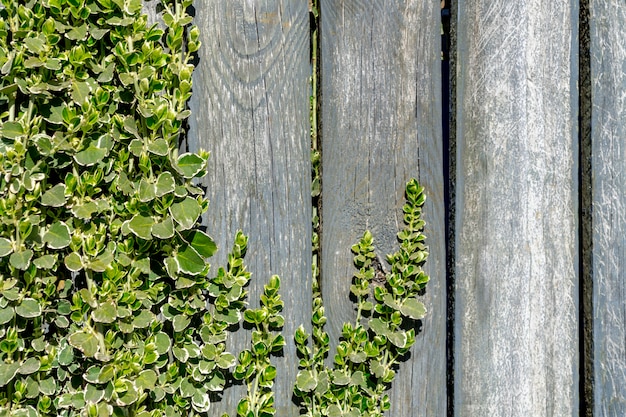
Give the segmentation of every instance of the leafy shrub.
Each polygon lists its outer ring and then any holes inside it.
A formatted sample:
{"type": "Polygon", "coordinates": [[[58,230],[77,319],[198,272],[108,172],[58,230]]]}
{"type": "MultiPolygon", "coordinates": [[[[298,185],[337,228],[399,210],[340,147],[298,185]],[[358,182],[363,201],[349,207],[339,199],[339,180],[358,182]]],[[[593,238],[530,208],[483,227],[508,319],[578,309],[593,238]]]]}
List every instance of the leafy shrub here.
{"type": "Polygon", "coordinates": [[[236,237],[228,268],[219,270],[216,277],[208,279],[209,264],[205,261],[217,250],[214,241],[198,227],[198,219],[209,205],[192,179],[205,175],[207,152],[178,154],[178,145],[189,111],[185,105],[191,93],[192,55],[198,48],[198,31],[185,11],[191,0],[162,0],[164,29],[148,25],[140,0],[3,0],[0,15],[0,119],[2,123],[0,147],[0,383],[0,415],[52,415],[186,415],[208,411],[210,392],[224,389],[224,371],[236,364],[235,356],[223,350],[228,327],[241,319],[249,274],[241,262],[248,240],[241,233],[236,237]]]}

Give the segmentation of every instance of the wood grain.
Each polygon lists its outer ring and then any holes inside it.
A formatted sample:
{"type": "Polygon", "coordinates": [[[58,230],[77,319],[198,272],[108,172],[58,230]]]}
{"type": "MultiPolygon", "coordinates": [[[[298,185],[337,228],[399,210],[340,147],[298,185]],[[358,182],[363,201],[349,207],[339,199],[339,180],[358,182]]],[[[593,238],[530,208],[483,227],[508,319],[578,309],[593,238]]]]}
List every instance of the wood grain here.
{"type": "Polygon", "coordinates": [[[626,247],[624,240],[626,233],[626,198],[624,180],[626,173],[626,109],[624,97],[626,54],[624,43],[626,36],[626,6],[623,2],[612,0],[591,0],[590,5],[592,115],[592,151],[593,237],[594,373],[595,388],[594,403],[594,416],[619,416],[626,415],[626,295],[626,275],[625,271],[626,247]]]}
{"type": "Polygon", "coordinates": [[[577,62],[577,34],[578,2],[571,0],[517,2],[500,0],[459,2],[457,72],[457,134],[455,347],[455,416],[577,416],[579,400],[578,385],[578,227],[577,62]]]}
{"type": "Polygon", "coordinates": [[[354,270],[350,248],[368,228],[372,231],[380,258],[397,249],[396,233],[403,227],[401,212],[405,182],[416,176],[426,188],[428,202],[424,210],[430,254],[426,267],[431,278],[425,299],[429,312],[409,362],[402,364],[390,393],[392,403],[391,416],[446,416],[446,353],[445,248],[441,116],[441,89],[439,3],[416,0],[402,1],[370,1],[322,0],[321,5],[322,151],[322,257],[321,270],[322,290],[334,352],[343,322],[354,320],[354,306],[349,297],[349,288],[354,270]]]}
{"type": "MultiPolygon", "coordinates": [[[[209,232],[219,244],[219,250],[212,262],[215,268],[226,264],[226,256],[237,230],[242,229],[249,237],[249,247],[245,262],[253,273],[249,297],[252,306],[258,305],[262,287],[273,273],[280,275],[282,282],[281,293],[285,303],[284,314],[286,318],[283,334],[287,342],[283,357],[271,359],[279,370],[275,386],[277,416],[298,415],[291,398],[298,362],[292,337],[298,325],[310,323],[311,299],[311,226],[309,111],[308,107],[310,91],[309,26],[307,3],[300,0],[234,0],[224,1],[212,0],[197,3],[195,10],[195,22],[199,27],[203,44],[194,78],[189,146],[193,151],[203,147],[211,152],[209,171],[203,182],[208,188],[210,207],[205,222],[209,232]]],[[[211,416],[226,412],[235,415],[235,407],[245,390],[234,387],[211,409],[211,416]]],[[[230,350],[236,352],[249,347],[249,331],[238,331],[231,334],[230,350]]]]}

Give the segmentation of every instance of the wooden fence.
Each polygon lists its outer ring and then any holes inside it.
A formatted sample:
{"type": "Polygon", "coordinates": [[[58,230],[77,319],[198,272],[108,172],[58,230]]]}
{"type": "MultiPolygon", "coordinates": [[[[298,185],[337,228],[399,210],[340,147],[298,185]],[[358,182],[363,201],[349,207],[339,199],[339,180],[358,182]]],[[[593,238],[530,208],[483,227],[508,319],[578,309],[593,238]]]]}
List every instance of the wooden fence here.
{"type": "MultiPolygon", "coordinates": [[[[430,256],[426,268],[431,277],[424,300],[429,308],[410,359],[401,366],[391,392],[393,406],[389,416],[626,416],[626,284],[621,269],[626,258],[626,185],[626,6],[622,0],[471,0],[452,3],[451,119],[442,108],[441,13],[439,0],[322,0],[320,16],[322,185],[321,279],[331,337],[335,344],[342,324],[354,314],[348,296],[353,271],[350,248],[366,228],[373,232],[380,256],[394,250],[396,232],[402,224],[403,185],[411,177],[418,177],[429,195],[425,215],[430,256]]],[[[205,225],[221,246],[213,265],[223,265],[237,228],[250,236],[247,264],[254,274],[249,297],[254,302],[271,273],[282,277],[288,342],[298,325],[310,323],[311,286],[311,227],[309,105],[311,68],[309,7],[306,0],[197,0],[194,18],[201,30],[203,43],[195,76],[188,147],[209,149],[213,155],[205,182],[211,204],[205,225]]],[[[298,415],[290,395],[297,370],[294,345],[289,343],[278,360],[277,416],[298,415]]],[[[211,410],[232,412],[241,393],[234,387],[211,410]]],[[[235,346],[247,343],[244,335],[236,335],[235,346]]]]}

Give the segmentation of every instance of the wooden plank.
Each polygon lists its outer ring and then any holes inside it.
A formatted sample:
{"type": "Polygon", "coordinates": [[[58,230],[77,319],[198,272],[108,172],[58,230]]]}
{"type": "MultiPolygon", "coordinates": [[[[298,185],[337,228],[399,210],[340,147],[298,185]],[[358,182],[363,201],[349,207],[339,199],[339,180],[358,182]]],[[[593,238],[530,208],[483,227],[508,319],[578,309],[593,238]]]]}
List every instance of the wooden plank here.
{"type": "Polygon", "coordinates": [[[475,0],[458,3],[457,108],[456,263],[455,381],[454,402],[455,416],[577,416],[579,412],[578,339],[578,218],[577,71],[578,1],[572,0],[519,2],[503,0],[475,0]]]}
{"type": "MultiPolygon", "coordinates": [[[[225,264],[236,230],[241,229],[249,236],[249,248],[245,261],[253,275],[249,289],[249,299],[252,306],[258,305],[262,287],[272,273],[280,275],[282,282],[281,292],[285,305],[286,320],[283,333],[287,342],[283,357],[271,359],[279,370],[275,386],[277,415],[284,416],[297,415],[298,411],[291,399],[298,361],[292,339],[297,326],[310,323],[311,287],[311,228],[309,102],[310,91],[309,20],[307,4],[301,0],[217,1],[199,2],[195,10],[195,22],[199,27],[203,44],[194,76],[194,92],[191,104],[193,115],[190,121],[190,149],[204,148],[211,152],[209,171],[204,181],[211,206],[205,219],[209,232],[221,246],[212,262],[214,269],[225,264]]],[[[236,414],[235,408],[244,391],[239,386],[226,390],[225,395],[211,410],[211,415],[236,414]]],[[[238,331],[231,334],[232,342],[230,347],[235,353],[249,346],[249,331],[238,331]]]]}
{"type": "Polygon", "coordinates": [[[389,415],[396,417],[411,416],[446,416],[446,354],[445,248],[441,116],[440,6],[438,2],[416,0],[376,1],[323,0],[321,4],[322,152],[322,257],[321,272],[322,288],[333,352],[340,334],[342,322],[354,320],[353,305],[349,298],[349,287],[354,270],[350,248],[367,228],[372,231],[379,256],[383,258],[397,248],[396,234],[403,225],[401,211],[405,181],[416,176],[426,188],[428,199],[424,210],[430,254],[426,266],[431,278],[425,299],[429,311],[409,361],[401,366],[390,393],[392,405],[389,415]]]}
{"type": "Polygon", "coordinates": [[[593,249],[593,293],[594,379],[595,383],[594,400],[594,416],[616,416],[626,415],[626,309],[626,275],[624,266],[626,258],[626,246],[623,241],[626,234],[626,195],[624,191],[624,179],[626,175],[626,108],[624,100],[626,53],[623,42],[626,37],[626,4],[615,0],[591,0],[590,5],[592,126],[592,139],[593,249]]]}

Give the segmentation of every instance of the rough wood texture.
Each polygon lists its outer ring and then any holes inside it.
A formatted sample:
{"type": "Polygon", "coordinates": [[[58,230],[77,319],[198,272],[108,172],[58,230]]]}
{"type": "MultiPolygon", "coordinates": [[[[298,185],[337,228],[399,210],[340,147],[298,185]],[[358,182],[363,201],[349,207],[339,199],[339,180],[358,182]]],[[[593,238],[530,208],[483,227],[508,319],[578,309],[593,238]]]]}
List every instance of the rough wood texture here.
{"type": "Polygon", "coordinates": [[[592,100],[593,238],[593,256],[594,352],[594,377],[595,383],[594,416],[619,416],[626,415],[626,296],[626,246],[623,241],[626,234],[626,196],[624,192],[624,179],[626,175],[626,109],[624,97],[626,54],[624,43],[626,36],[626,5],[620,0],[592,0],[590,11],[592,100]]]}
{"type": "MultiPolygon", "coordinates": [[[[298,363],[292,336],[298,325],[310,323],[311,277],[311,246],[310,149],[308,104],[310,92],[309,25],[307,3],[300,0],[272,0],[262,1],[232,0],[226,1],[212,0],[197,3],[195,11],[195,22],[200,28],[203,43],[194,77],[194,92],[191,104],[193,115],[190,121],[190,149],[201,147],[211,152],[209,171],[204,182],[211,204],[205,221],[209,232],[221,246],[212,263],[215,268],[225,264],[236,230],[241,229],[250,237],[246,263],[253,274],[249,297],[251,305],[257,305],[262,288],[271,274],[279,274],[282,280],[281,293],[285,302],[284,357],[271,359],[279,369],[275,386],[277,416],[297,415],[291,396],[298,363]]],[[[235,387],[226,391],[225,397],[214,405],[210,415],[219,415],[226,410],[235,416],[235,408],[244,391],[235,387]]],[[[231,349],[236,352],[249,347],[249,332],[239,331],[232,334],[231,349]]]]}
{"type": "Polygon", "coordinates": [[[321,4],[322,147],[323,167],[322,256],[321,275],[323,296],[328,318],[328,329],[334,346],[338,339],[343,321],[354,321],[354,306],[349,297],[349,287],[354,270],[350,248],[368,228],[372,231],[379,256],[383,258],[397,248],[396,234],[403,226],[401,211],[405,183],[411,177],[417,177],[426,188],[428,203],[424,210],[430,255],[426,265],[431,278],[424,301],[429,309],[410,361],[401,365],[391,393],[392,407],[389,416],[444,416],[446,412],[446,378],[445,336],[446,326],[445,279],[445,247],[441,121],[440,4],[433,1],[373,1],[323,0],[321,4]]]}
{"type": "Polygon", "coordinates": [[[578,195],[577,96],[577,0],[542,1],[474,0],[459,3],[457,73],[457,148],[456,237],[455,414],[459,416],[577,416],[579,400],[578,351],[578,195]]]}

